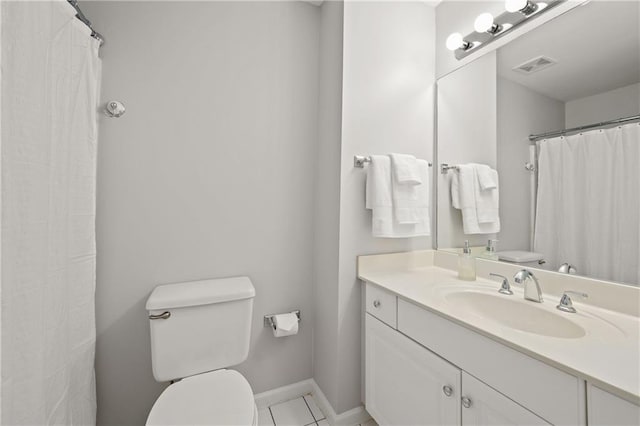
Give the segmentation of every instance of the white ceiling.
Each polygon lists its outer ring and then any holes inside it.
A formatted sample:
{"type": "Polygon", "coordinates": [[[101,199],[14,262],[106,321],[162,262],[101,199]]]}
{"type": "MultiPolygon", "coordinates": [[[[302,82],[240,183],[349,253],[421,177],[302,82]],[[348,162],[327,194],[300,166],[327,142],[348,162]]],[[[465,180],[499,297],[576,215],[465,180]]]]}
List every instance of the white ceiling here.
{"type": "Polygon", "coordinates": [[[640,82],[640,1],[606,1],[592,1],[561,16],[514,40],[498,50],[498,74],[540,93],[565,102],[640,82]],[[511,69],[542,54],[557,61],[557,64],[530,75],[522,75],[511,69]]]}

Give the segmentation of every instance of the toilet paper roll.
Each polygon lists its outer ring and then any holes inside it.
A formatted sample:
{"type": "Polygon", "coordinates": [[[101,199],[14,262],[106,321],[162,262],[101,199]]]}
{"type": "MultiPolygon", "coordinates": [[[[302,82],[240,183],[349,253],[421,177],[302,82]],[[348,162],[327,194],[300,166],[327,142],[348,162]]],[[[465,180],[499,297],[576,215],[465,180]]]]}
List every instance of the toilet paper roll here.
{"type": "Polygon", "coordinates": [[[287,336],[294,335],[298,333],[298,325],[299,321],[297,315],[294,313],[287,313],[285,314],[278,314],[273,317],[273,333],[275,337],[282,337],[287,336]]]}

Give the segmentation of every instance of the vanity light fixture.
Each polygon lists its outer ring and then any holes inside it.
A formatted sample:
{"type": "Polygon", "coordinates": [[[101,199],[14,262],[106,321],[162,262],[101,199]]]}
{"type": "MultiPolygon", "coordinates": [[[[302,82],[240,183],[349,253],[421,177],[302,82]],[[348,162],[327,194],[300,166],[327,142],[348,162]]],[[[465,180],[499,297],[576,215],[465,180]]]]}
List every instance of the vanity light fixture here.
{"type": "Polygon", "coordinates": [[[476,32],[481,33],[486,33],[495,34],[503,29],[502,25],[496,24],[494,21],[494,16],[490,13],[481,13],[476,19],[474,23],[474,28],[476,32]]]}
{"type": "Polygon", "coordinates": [[[473,47],[473,44],[465,40],[461,34],[456,32],[449,35],[446,41],[446,46],[448,50],[454,51],[458,49],[467,50],[473,47]]]}
{"type": "Polygon", "coordinates": [[[527,0],[505,0],[505,6],[506,10],[511,13],[519,12],[525,15],[529,15],[536,11],[538,8],[537,4],[531,1],[527,0]]]}
{"type": "Polygon", "coordinates": [[[474,26],[475,31],[465,36],[458,32],[451,33],[446,41],[446,48],[454,52],[456,59],[460,60],[502,36],[521,24],[568,0],[547,0],[544,2],[536,0],[506,0],[505,5],[506,11],[495,17],[490,13],[486,12],[481,14],[475,19],[474,26]]]}

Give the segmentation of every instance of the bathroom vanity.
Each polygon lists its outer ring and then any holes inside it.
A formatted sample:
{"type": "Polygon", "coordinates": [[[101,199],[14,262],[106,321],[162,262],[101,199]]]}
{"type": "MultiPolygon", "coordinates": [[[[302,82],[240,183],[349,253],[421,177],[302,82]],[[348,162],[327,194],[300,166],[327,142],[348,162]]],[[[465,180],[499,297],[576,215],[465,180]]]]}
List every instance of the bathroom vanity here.
{"type": "Polygon", "coordinates": [[[598,293],[597,281],[536,270],[543,291],[544,303],[535,303],[524,300],[522,287],[512,284],[513,296],[499,294],[500,282],[481,278],[492,271],[511,277],[519,269],[497,262],[478,260],[478,281],[460,281],[451,265],[455,257],[443,252],[423,251],[400,254],[361,256],[358,263],[358,275],[364,286],[364,318],[365,404],[367,410],[380,425],[494,425],[498,424],[539,425],[637,425],[640,421],[640,322],[632,304],[611,310],[616,298],[638,300],[639,289],[619,285],[620,294],[606,298],[600,307],[593,298],[605,298],[598,293]],[[562,312],[556,308],[564,289],[597,293],[589,299],[593,304],[575,303],[576,313],[562,312]]]}

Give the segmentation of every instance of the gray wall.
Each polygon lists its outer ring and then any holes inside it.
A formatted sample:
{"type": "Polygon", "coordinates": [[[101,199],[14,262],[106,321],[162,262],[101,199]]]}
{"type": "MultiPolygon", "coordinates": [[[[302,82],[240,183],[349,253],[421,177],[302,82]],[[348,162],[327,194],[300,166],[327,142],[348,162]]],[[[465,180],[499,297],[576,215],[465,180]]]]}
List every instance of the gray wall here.
{"type": "Polygon", "coordinates": [[[321,7],[320,63],[319,98],[319,137],[317,149],[315,207],[317,213],[315,218],[314,287],[313,293],[314,309],[316,318],[313,336],[313,377],[328,398],[334,397],[337,393],[338,379],[337,375],[338,303],[338,263],[339,241],[341,135],[342,121],[342,77],[343,55],[343,24],[344,6],[341,1],[325,1],[321,7]]]}
{"type": "Polygon", "coordinates": [[[566,120],[565,127],[570,128],[640,114],[640,82],[613,90],[587,97],[573,100],[566,103],[566,120]]]}
{"type": "Polygon", "coordinates": [[[205,278],[239,275],[250,275],[256,289],[250,358],[238,368],[258,392],[306,379],[312,376],[312,278],[314,201],[314,161],[317,137],[319,8],[303,2],[84,2],[83,9],[107,40],[101,52],[103,59],[102,100],[118,99],[128,107],[122,119],[101,119],[98,176],[97,380],[99,425],[142,425],[151,406],[165,385],[154,382],[151,371],[148,323],[143,303],[157,284],[205,278]],[[299,336],[276,339],[262,325],[262,315],[294,309],[301,308],[304,317],[299,336]]]}
{"type": "Polygon", "coordinates": [[[357,255],[432,248],[431,237],[403,239],[373,238],[371,234],[371,212],[365,209],[365,170],[353,168],[353,156],[399,152],[413,154],[420,158],[433,160],[433,87],[435,80],[434,48],[435,28],[435,10],[424,2],[346,2],[344,8],[344,46],[340,209],[339,284],[337,304],[338,308],[338,330],[335,393],[327,396],[338,413],[355,407],[360,403],[361,377],[360,337],[361,333],[361,286],[356,277],[356,259],[357,255]]]}
{"type": "Polygon", "coordinates": [[[564,127],[565,114],[563,102],[550,98],[502,77],[498,77],[497,90],[497,168],[500,174],[500,207],[501,231],[498,236],[498,250],[530,250],[532,226],[531,185],[532,174],[523,167],[524,163],[529,161],[529,135],[541,133],[554,129],[560,129],[564,127]]]}

